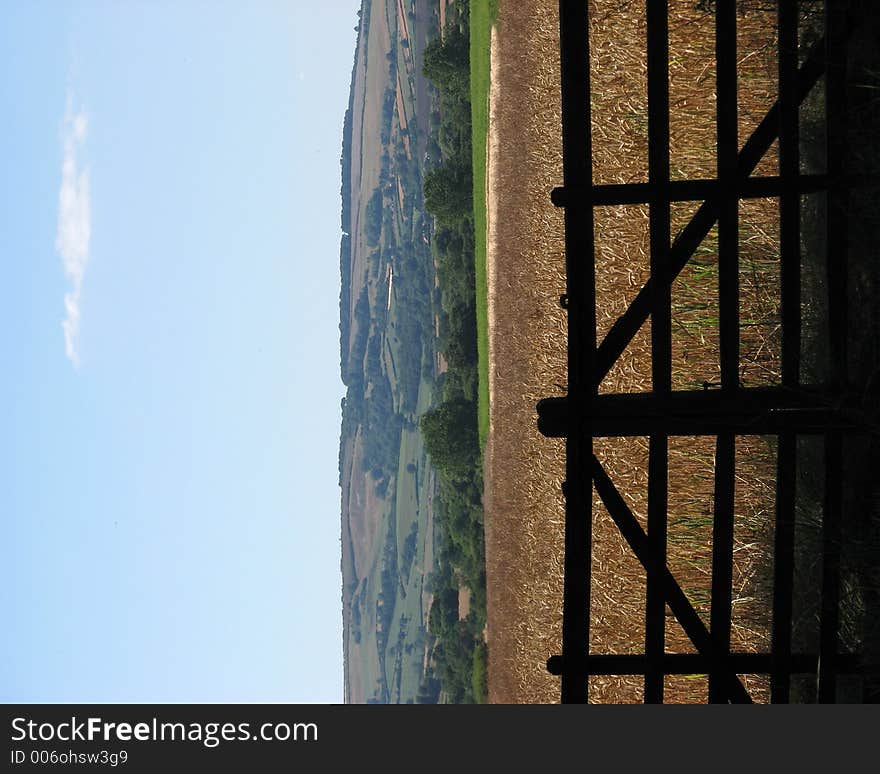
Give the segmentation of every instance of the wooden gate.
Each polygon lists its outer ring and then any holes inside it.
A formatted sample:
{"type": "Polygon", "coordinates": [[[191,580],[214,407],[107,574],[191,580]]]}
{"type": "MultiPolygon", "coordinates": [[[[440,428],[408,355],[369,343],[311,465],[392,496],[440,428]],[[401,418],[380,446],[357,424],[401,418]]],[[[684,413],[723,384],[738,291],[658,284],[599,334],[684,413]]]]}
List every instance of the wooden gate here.
{"type": "Polygon", "coordinates": [[[622,185],[593,185],[588,4],[585,0],[560,0],[563,165],[563,186],[552,191],[552,203],[564,209],[567,287],[561,301],[568,318],[568,395],[538,402],[538,428],[545,436],[566,438],[564,571],[562,653],[547,660],[548,671],[561,676],[562,702],[588,701],[588,675],[644,675],[645,702],[663,702],[665,674],[708,674],[710,702],[748,702],[752,700],[738,674],[770,674],[771,702],[789,702],[792,673],[816,673],[819,701],[835,701],[838,674],[859,670],[858,658],[838,651],[843,435],[862,430],[843,401],[847,379],[847,182],[843,174],[847,2],[827,0],[824,34],[799,65],[797,0],[778,2],[778,99],[742,146],[737,135],[737,1],[715,0],[717,175],[714,179],[670,180],[668,8],[665,0],[647,0],[648,182],[622,185]],[[731,653],[731,593],[733,558],[735,447],[739,434],[778,436],[772,608],[772,646],[769,653],[731,653]],[[739,200],[767,196],[780,197],[781,385],[746,389],[739,384],[739,200]],[[716,438],[710,623],[707,627],[667,566],[668,438],[683,435],[716,438]],[[644,652],[636,655],[597,654],[590,651],[591,536],[593,488],[647,573],[644,652]],[[720,390],[673,391],[671,374],[671,284],[716,222],[718,226],[720,390]],[[799,433],[824,437],[825,490],[822,529],[821,619],[818,652],[792,653],[792,585],[794,544],[796,442],[799,433]],[[597,342],[594,231],[594,206],[645,204],[649,206],[650,278],[601,342],[597,342]],[[827,282],[832,380],[822,385],[801,384],[801,194],[826,191],[827,282]],[[649,437],[647,532],[643,529],[593,451],[593,438],[634,435],[649,437]],[[651,319],[652,392],[635,394],[599,394],[599,385],[647,318],[651,319]],[[828,165],[824,175],[802,175],[799,154],[799,105],[824,75],[828,165]],[[694,655],[664,652],[667,605],[695,647],[694,655]],[[670,204],[682,201],[702,202],[686,227],[672,241],[670,231],[670,204]],[[752,176],[756,166],[778,137],[779,167],[777,176],[752,176]]]}

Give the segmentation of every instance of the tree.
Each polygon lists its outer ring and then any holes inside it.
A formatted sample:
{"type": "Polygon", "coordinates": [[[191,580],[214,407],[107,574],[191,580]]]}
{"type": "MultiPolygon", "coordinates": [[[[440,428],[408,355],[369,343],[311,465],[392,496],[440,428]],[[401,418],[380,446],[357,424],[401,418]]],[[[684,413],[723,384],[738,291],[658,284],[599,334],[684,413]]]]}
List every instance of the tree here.
{"type": "Polygon", "coordinates": [[[423,54],[423,74],[437,85],[451,89],[462,95],[469,93],[469,37],[456,28],[448,31],[445,36],[434,38],[426,47],[423,54]]]}
{"type": "Polygon", "coordinates": [[[381,235],[382,223],[382,194],[380,188],[377,187],[368,201],[366,208],[364,229],[367,242],[370,246],[376,246],[381,235]]]}
{"type": "Polygon", "coordinates": [[[452,224],[471,214],[473,210],[472,184],[472,171],[465,164],[449,161],[425,174],[423,190],[425,207],[442,222],[452,224]]]}
{"type": "Polygon", "coordinates": [[[420,683],[416,699],[418,704],[436,704],[438,700],[441,689],[440,682],[429,668],[427,673],[423,677],[420,683]]]}
{"type": "Polygon", "coordinates": [[[442,403],[436,408],[424,414],[421,419],[420,425],[426,448],[435,466],[453,478],[460,478],[469,476],[475,464],[478,453],[478,443],[476,427],[476,407],[473,402],[458,398],[442,403]]]}

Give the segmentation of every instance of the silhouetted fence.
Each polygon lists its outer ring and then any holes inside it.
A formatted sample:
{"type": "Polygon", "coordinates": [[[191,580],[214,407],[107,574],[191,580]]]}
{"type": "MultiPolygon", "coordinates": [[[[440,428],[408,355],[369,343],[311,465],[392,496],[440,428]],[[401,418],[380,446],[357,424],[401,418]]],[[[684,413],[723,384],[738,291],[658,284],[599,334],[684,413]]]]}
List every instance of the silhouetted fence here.
{"type": "Polygon", "coordinates": [[[737,136],[736,0],[716,1],[717,178],[708,180],[670,181],[668,8],[663,0],[647,0],[648,183],[594,186],[592,176],[588,3],[583,0],[560,0],[563,186],[552,191],[552,202],[564,209],[567,286],[562,302],[568,314],[568,396],[538,402],[538,426],[543,435],[566,438],[564,572],[562,654],[548,659],[548,671],[561,676],[562,702],[587,702],[589,675],[645,675],[644,701],[663,702],[665,674],[709,674],[709,702],[752,701],[738,674],[770,674],[772,702],[788,702],[792,673],[816,673],[818,701],[835,701],[837,674],[859,670],[858,658],[838,652],[842,489],[842,437],[861,428],[842,401],[847,378],[847,188],[843,171],[847,2],[827,0],[824,36],[798,65],[798,2],[782,0],[778,5],[778,99],[741,148],[737,136]],[[738,434],[778,435],[771,653],[731,653],[735,445],[738,434]],[[746,389],[740,386],[738,200],[766,196],[780,197],[781,386],[746,389]],[[710,623],[708,629],[667,566],[668,438],[679,434],[716,437],[710,623]],[[592,486],[643,567],[647,577],[644,653],[637,656],[590,653],[590,602],[592,486]],[[673,392],[671,372],[671,285],[716,222],[718,226],[720,390],[673,392]],[[800,433],[824,436],[825,483],[819,645],[816,653],[792,653],[792,602],[795,506],[796,438],[800,433]],[[601,342],[597,342],[593,207],[636,203],[649,205],[650,278],[601,342]],[[832,380],[824,385],[801,385],[801,193],[826,191],[828,323],[832,380]],[[647,532],[642,528],[593,451],[593,437],[630,435],[649,436],[647,532]],[[651,317],[651,393],[599,395],[598,386],[647,318],[651,317]],[[801,175],[799,149],[799,105],[824,74],[828,164],[825,175],[801,175]],[[667,605],[695,647],[697,654],[665,653],[665,614],[667,605]],[[679,201],[702,201],[687,226],[670,241],[670,205],[679,201]],[[778,137],[779,175],[753,178],[752,172],[778,137]]]}

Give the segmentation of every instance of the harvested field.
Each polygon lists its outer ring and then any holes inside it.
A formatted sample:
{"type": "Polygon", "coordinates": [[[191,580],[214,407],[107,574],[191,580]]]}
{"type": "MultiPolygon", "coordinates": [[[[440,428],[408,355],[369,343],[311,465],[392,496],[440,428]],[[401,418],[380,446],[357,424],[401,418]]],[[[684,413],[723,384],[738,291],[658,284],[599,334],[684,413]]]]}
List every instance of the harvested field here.
{"type": "MultiPolygon", "coordinates": [[[[363,148],[381,147],[381,112],[386,84],[385,57],[391,45],[391,33],[387,23],[384,3],[372,0],[368,35],[361,36],[361,43],[357,55],[357,68],[355,76],[352,149],[351,158],[357,160],[352,172],[352,232],[355,236],[352,247],[352,260],[351,277],[360,278],[367,272],[366,260],[371,250],[365,239],[361,217],[371,196],[380,183],[381,153],[363,153],[363,148]]],[[[353,317],[358,294],[353,293],[350,302],[350,313],[353,317]]]]}
{"type": "MultiPolygon", "coordinates": [[[[561,651],[564,444],[537,433],[535,405],[541,397],[566,394],[566,320],[557,300],[565,288],[562,212],[551,205],[548,192],[561,182],[558,3],[546,0],[525,5],[501,0],[493,38],[487,206],[490,430],[484,461],[490,702],[544,703],[559,702],[559,679],[546,673],[546,657],[561,651]]],[[[646,36],[642,4],[596,0],[590,4],[593,84],[594,175],[597,182],[633,182],[647,179],[646,36]]],[[[671,153],[673,178],[715,175],[714,30],[711,16],[696,10],[694,0],[670,0],[671,153]]],[[[738,439],[732,647],[745,652],[769,647],[769,602],[761,596],[772,536],[774,439],[750,437],[738,439]]],[[[741,205],[741,381],[749,386],[779,382],[777,200],[757,200],[741,205]]],[[[711,567],[713,439],[670,440],[669,565],[707,625],[711,567]]],[[[626,653],[643,649],[645,574],[597,499],[593,520],[591,643],[593,652],[626,653]]],[[[718,382],[717,243],[713,230],[673,286],[673,387],[680,390],[718,382]]],[[[648,276],[648,208],[632,206],[596,210],[598,325],[600,338],[625,309],[648,276]]],[[[743,142],[773,102],[775,91],[775,28],[772,14],[751,13],[739,19],[740,138],[743,142]]],[[[597,440],[597,455],[644,527],[647,507],[647,438],[597,440]]],[[[650,322],[643,327],[600,387],[604,393],[650,390],[650,322]]],[[[590,701],[622,703],[642,700],[642,677],[596,677],[591,680],[590,701]]],[[[705,702],[706,679],[667,678],[666,702],[705,702]]],[[[667,618],[667,651],[688,652],[694,650],[673,618],[667,618]]],[[[673,238],[696,208],[696,204],[675,207],[672,219],[673,238]]],[[[767,700],[766,679],[744,676],[756,700],[767,700]]],[[[756,172],[775,173],[774,148],[756,172]]]]}
{"type": "Polygon", "coordinates": [[[410,38],[409,24],[406,12],[404,8],[404,0],[397,0],[396,13],[397,11],[397,28],[400,39],[408,41],[410,38]]]}
{"type": "Polygon", "coordinates": [[[407,159],[411,159],[411,155],[409,138],[407,134],[408,124],[405,105],[402,92],[401,79],[398,71],[396,82],[395,94],[396,106],[399,125],[399,130],[402,134],[402,138],[407,159]]]}

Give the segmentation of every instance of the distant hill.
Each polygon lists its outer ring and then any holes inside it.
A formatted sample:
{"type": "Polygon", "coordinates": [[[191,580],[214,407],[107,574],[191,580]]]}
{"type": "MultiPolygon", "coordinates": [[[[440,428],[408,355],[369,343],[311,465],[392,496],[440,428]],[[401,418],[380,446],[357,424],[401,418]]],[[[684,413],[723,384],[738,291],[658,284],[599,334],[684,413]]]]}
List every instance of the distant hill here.
{"type": "Polygon", "coordinates": [[[427,627],[432,596],[428,576],[435,562],[434,500],[437,487],[419,429],[419,418],[433,406],[436,382],[445,366],[437,354],[436,272],[430,248],[432,225],[423,208],[422,189],[431,123],[429,85],[421,75],[421,53],[438,28],[439,5],[422,0],[362,0],[349,101],[344,121],[341,158],[340,331],[340,369],[347,391],[343,401],[339,459],[341,498],[342,590],[346,701],[356,703],[433,701],[438,697],[432,682],[426,679],[431,642],[427,627]]]}

